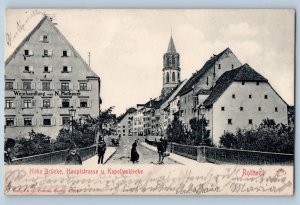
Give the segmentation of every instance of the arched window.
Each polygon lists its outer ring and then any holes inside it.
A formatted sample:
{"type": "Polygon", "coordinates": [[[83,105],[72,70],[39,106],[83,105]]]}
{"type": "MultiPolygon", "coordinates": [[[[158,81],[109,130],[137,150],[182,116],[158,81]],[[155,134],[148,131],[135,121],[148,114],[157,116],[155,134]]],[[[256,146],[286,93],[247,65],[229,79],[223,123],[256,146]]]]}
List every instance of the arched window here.
{"type": "Polygon", "coordinates": [[[174,83],[175,79],[175,72],[173,72],[172,75],[172,80],[174,83]]]}
{"type": "Polygon", "coordinates": [[[180,73],[178,71],[178,77],[177,78],[179,82],[180,80],[180,73]]]}
{"type": "Polygon", "coordinates": [[[169,74],[170,73],[167,73],[166,76],[166,83],[169,83],[169,77],[170,79],[169,74]]]}

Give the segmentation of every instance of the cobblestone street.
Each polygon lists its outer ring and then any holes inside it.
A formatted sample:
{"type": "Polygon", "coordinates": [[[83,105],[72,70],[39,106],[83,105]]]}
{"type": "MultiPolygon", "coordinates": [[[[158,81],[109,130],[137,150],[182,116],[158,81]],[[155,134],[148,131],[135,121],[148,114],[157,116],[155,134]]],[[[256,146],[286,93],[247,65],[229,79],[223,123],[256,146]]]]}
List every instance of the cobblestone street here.
{"type": "MultiPolygon", "coordinates": [[[[120,145],[117,147],[116,153],[108,160],[106,164],[132,164],[131,160],[130,162],[131,146],[135,139],[139,139],[137,150],[140,156],[138,165],[139,164],[157,164],[158,160],[158,153],[152,150],[141,145],[141,142],[145,142],[145,137],[143,136],[123,136],[120,141],[120,145]]],[[[164,164],[180,164],[175,161],[167,157],[164,161],[164,164]]],[[[106,137],[105,140],[107,144],[107,145],[111,145],[111,141],[112,137],[106,137]]]]}

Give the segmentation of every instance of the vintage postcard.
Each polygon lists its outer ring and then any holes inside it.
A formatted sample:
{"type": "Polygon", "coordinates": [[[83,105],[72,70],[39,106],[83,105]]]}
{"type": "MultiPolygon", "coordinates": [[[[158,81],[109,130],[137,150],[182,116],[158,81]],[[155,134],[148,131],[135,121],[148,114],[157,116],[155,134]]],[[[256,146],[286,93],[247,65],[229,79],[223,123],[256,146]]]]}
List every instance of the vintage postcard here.
{"type": "Polygon", "coordinates": [[[294,195],[294,169],[295,109],[294,105],[295,77],[295,11],[288,9],[250,9],[213,10],[205,9],[7,9],[5,25],[5,44],[4,141],[5,174],[4,189],[6,195],[274,195],[294,195]]]}

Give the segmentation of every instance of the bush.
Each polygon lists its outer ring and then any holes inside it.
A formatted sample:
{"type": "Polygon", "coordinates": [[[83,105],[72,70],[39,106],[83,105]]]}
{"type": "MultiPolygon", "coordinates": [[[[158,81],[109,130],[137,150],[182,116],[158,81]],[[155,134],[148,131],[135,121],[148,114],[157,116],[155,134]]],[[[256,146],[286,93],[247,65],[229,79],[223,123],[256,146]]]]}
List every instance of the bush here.
{"type": "Polygon", "coordinates": [[[276,124],[274,120],[265,119],[260,125],[257,129],[245,130],[238,130],[235,134],[231,133],[225,133],[220,139],[220,146],[227,148],[236,149],[250,150],[270,152],[285,153],[294,153],[294,129],[287,125],[281,124],[276,124]]]}

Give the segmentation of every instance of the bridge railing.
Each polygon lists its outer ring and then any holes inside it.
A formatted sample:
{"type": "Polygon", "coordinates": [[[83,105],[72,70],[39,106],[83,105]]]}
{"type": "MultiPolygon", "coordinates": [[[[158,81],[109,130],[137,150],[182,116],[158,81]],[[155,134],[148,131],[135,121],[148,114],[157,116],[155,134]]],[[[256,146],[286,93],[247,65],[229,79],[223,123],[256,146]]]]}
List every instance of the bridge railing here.
{"type": "MultiPolygon", "coordinates": [[[[64,163],[67,156],[69,149],[65,150],[56,151],[48,153],[36,155],[20,158],[13,159],[12,161],[12,165],[29,164],[43,165],[44,164],[62,164],[64,163]]],[[[93,145],[93,146],[82,148],[79,149],[79,154],[81,157],[82,161],[83,161],[95,155],[96,153],[96,145],[93,145]]]]}
{"type": "MultiPolygon", "coordinates": [[[[246,150],[231,149],[211,147],[207,146],[196,146],[186,145],[175,143],[169,143],[167,150],[172,153],[173,153],[201,162],[209,162],[219,164],[223,163],[232,164],[240,164],[263,165],[267,165],[278,164],[285,165],[293,164],[294,160],[294,155],[292,154],[281,153],[265,152],[246,150]]],[[[146,142],[153,145],[154,143],[147,140],[146,142]]]]}

